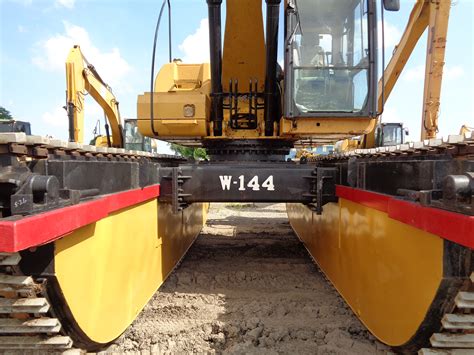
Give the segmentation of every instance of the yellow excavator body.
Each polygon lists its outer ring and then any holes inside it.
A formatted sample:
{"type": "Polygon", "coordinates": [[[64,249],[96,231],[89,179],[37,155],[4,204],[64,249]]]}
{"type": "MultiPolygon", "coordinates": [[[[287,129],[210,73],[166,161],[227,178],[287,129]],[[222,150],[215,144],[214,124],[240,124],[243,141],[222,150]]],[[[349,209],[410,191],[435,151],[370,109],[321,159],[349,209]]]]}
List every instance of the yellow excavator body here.
{"type": "Polygon", "coordinates": [[[365,326],[381,341],[392,346],[400,346],[407,343],[415,335],[425,319],[443,278],[443,239],[392,219],[384,212],[341,198],[338,203],[330,204],[320,217],[302,205],[289,205],[287,209],[290,222],[295,231],[317,263],[365,326]]]}
{"type": "Polygon", "coordinates": [[[77,230],[67,237],[54,242],[54,265],[57,284],[58,301],[70,312],[69,318],[76,323],[76,331],[89,342],[105,345],[120,336],[139,313],[183,256],[198,234],[206,219],[207,205],[197,204],[178,214],[172,213],[169,204],[160,204],[154,199],[113,213],[107,217],[77,230]],[[130,221],[134,221],[133,232],[129,228],[130,221]],[[129,237],[133,233],[133,240],[129,237]]]}
{"type": "Polygon", "coordinates": [[[90,351],[100,350],[123,333],[182,258],[204,225],[209,202],[286,202],[290,224],[313,258],[353,311],[376,338],[400,351],[411,354],[426,346],[474,351],[473,320],[466,316],[474,298],[474,215],[473,136],[464,131],[443,141],[436,138],[450,1],[416,0],[400,42],[382,76],[378,81],[378,7],[394,11],[400,6],[398,0],[287,0],[283,1],[284,29],[279,29],[282,0],[267,0],[264,22],[261,0],[227,0],[224,39],[221,32],[221,0],[207,0],[209,15],[210,63],[186,63],[170,59],[152,80],[150,91],[137,96],[137,126],[142,135],[192,147],[206,147],[208,160],[195,162],[179,157],[125,149],[117,98],[75,45],[66,62],[69,143],[17,133],[0,135],[0,153],[5,164],[0,171],[0,299],[5,307],[5,324],[15,326],[21,340],[0,328],[0,349],[67,349],[74,345],[90,351]],[[424,30],[429,29],[422,121],[422,142],[376,147],[376,132],[383,107],[424,30]],[[83,145],[84,94],[90,93],[103,109],[112,131],[97,139],[96,146],[83,145]],[[301,159],[299,163],[284,160],[291,147],[332,144],[343,139],[339,153],[301,159]],[[284,32],[282,69],[278,60],[278,31],[284,32]],[[18,312],[28,317],[25,324],[17,317],[18,312]],[[46,320],[49,325],[30,328],[46,320]]]}
{"type": "Polygon", "coordinates": [[[243,140],[254,139],[265,140],[280,139],[300,143],[310,139],[316,143],[330,143],[345,138],[368,133],[374,129],[375,120],[370,117],[360,117],[340,116],[336,119],[322,116],[315,118],[300,117],[296,120],[276,113],[272,120],[271,134],[266,134],[265,125],[264,110],[255,108],[264,105],[266,56],[262,11],[262,1],[243,0],[226,0],[226,20],[222,61],[221,88],[227,97],[223,102],[229,109],[224,110],[222,118],[223,124],[222,135],[215,135],[212,129],[211,106],[211,78],[208,64],[203,64],[203,70],[199,69],[201,65],[176,62],[164,65],[156,77],[153,105],[154,117],[150,115],[151,93],[147,92],[138,96],[137,115],[141,134],[185,145],[197,146],[208,140],[219,139],[230,140],[243,140]],[[255,122],[250,130],[247,126],[236,127],[231,120],[231,115],[238,116],[254,115],[255,122]],[[237,96],[238,90],[249,93],[247,95],[237,96]],[[192,115],[190,107],[195,107],[192,115]]]}

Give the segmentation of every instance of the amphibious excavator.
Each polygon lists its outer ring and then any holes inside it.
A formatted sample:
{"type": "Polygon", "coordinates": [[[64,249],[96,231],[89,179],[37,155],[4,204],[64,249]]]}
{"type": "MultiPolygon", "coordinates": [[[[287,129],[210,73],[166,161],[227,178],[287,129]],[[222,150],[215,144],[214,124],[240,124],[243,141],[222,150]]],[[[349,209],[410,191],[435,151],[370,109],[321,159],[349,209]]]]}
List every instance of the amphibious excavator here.
{"type": "MultiPolygon", "coordinates": [[[[474,135],[453,135],[441,140],[436,137],[450,1],[417,0],[401,39],[379,80],[377,70],[379,62],[378,36],[383,36],[377,25],[386,10],[398,10],[397,0],[266,0],[265,31],[261,0],[227,0],[224,40],[221,29],[222,0],[207,0],[209,15],[210,64],[187,64],[175,59],[164,65],[155,78],[153,64],[150,90],[137,97],[137,125],[143,135],[193,147],[206,147],[210,161],[189,162],[179,158],[123,149],[121,138],[115,138],[121,120],[111,125],[113,138],[108,147],[94,147],[82,144],[78,135],[72,134],[69,143],[16,133],[1,134],[0,207],[0,262],[3,273],[0,277],[0,333],[0,348],[66,348],[73,345],[89,350],[104,348],[125,330],[190,246],[204,222],[208,202],[286,202],[290,224],[322,271],[373,335],[399,352],[474,351],[472,307],[474,303],[472,250],[474,246],[474,135]],[[385,103],[421,35],[427,29],[428,41],[422,124],[422,142],[375,148],[375,128],[385,103]],[[316,143],[326,144],[364,134],[364,149],[326,155],[302,165],[283,160],[290,148],[316,143]],[[284,53],[283,69],[278,65],[277,56],[279,45],[284,53]],[[280,28],[280,12],[285,24],[280,28]],[[285,40],[277,43],[281,32],[285,40]]],[[[84,61],[79,61],[76,73],[85,75],[84,61]]],[[[171,2],[163,0],[154,40],[165,6],[171,2]]]]}

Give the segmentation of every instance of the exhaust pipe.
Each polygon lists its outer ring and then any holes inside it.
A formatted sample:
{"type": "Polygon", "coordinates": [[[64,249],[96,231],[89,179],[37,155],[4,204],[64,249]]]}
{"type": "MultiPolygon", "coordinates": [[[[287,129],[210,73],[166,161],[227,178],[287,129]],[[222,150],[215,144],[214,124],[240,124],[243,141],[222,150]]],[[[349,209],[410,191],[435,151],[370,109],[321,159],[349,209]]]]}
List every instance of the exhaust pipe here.
{"type": "Polygon", "coordinates": [[[266,24],[266,72],[265,83],[264,104],[265,136],[273,136],[273,125],[277,112],[277,103],[276,98],[277,92],[276,81],[277,59],[278,43],[279,9],[281,0],[266,0],[267,7],[266,24]]]}
{"type": "Polygon", "coordinates": [[[223,105],[222,72],[222,51],[221,28],[221,8],[222,0],[207,0],[209,17],[209,28],[210,50],[211,82],[211,100],[212,104],[211,111],[211,119],[213,123],[214,136],[222,136],[223,105]]]}

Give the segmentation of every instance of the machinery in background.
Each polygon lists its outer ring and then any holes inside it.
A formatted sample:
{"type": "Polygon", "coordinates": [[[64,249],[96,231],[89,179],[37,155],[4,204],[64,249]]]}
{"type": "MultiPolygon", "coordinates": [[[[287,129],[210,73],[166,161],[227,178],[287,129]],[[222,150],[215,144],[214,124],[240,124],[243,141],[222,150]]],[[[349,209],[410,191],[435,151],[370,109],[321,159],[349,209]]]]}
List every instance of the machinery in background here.
{"type": "Polygon", "coordinates": [[[375,148],[379,147],[396,146],[405,143],[405,136],[409,134],[408,129],[403,126],[403,123],[378,123],[375,129],[375,148]]]}
{"type": "Polygon", "coordinates": [[[127,119],[123,126],[120,114],[119,103],[112,91],[112,88],[104,82],[100,75],[93,65],[88,62],[78,45],[75,45],[71,50],[66,61],[67,103],[66,107],[69,123],[70,142],[83,143],[84,109],[84,96],[89,93],[104,111],[105,129],[105,136],[100,134],[100,119],[97,123],[94,133],[94,137],[91,143],[98,147],[122,147],[129,150],[157,153],[157,145],[156,140],[149,137],[145,137],[138,131],[136,119],[127,119]]]}
{"type": "Polygon", "coordinates": [[[124,142],[123,137],[123,131],[119,109],[119,104],[114,95],[110,86],[106,84],[92,64],[90,64],[81,52],[80,46],[75,45],[70,51],[66,61],[66,107],[69,124],[69,140],[72,142],[83,143],[84,135],[84,96],[89,93],[100,106],[104,110],[106,137],[98,140],[99,147],[104,144],[99,141],[106,141],[108,147],[123,147],[124,142]]]}
{"type": "Polygon", "coordinates": [[[288,162],[292,161],[296,162],[300,162],[302,164],[306,163],[309,160],[321,155],[328,155],[334,153],[334,145],[320,145],[316,147],[311,147],[295,149],[295,148],[291,149],[289,154],[284,158],[288,162]]]}
{"type": "Polygon", "coordinates": [[[474,131],[474,127],[470,127],[466,125],[463,125],[460,130],[460,135],[465,135],[469,133],[474,131]]]}
{"type": "MultiPolygon", "coordinates": [[[[374,138],[373,142],[374,146],[370,147],[365,147],[368,148],[394,147],[406,143],[405,136],[409,134],[408,129],[401,123],[377,123],[374,132],[374,138]]],[[[358,136],[336,142],[335,147],[335,151],[340,153],[345,152],[353,151],[357,149],[363,149],[365,141],[364,142],[365,136],[358,136]]]]}
{"type": "Polygon", "coordinates": [[[67,109],[70,126],[70,142],[22,133],[0,134],[0,352],[7,349],[59,352],[73,346],[90,350],[103,348],[121,334],[133,320],[179,261],[199,232],[206,218],[207,205],[198,203],[174,214],[170,203],[158,200],[160,193],[160,170],[175,167],[186,160],[179,157],[157,154],[151,138],[139,137],[134,120],[127,120],[125,129],[130,132],[128,149],[123,148],[123,135],[117,100],[92,65],[87,63],[77,45],[69,53],[66,65],[67,83],[67,109]],[[94,141],[95,145],[83,144],[84,97],[89,92],[104,110],[112,131],[94,141]]]}
{"type": "Polygon", "coordinates": [[[28,135],[31,135],[31,126],[29,122],[20,121],[14,120],[0,120],[0,133],[15,132],[23,132],[28,135]]]}
{"type": "Polygon", "coordinates": [[[123,135],[125,140],[124,148],[128,150],[142,151],[147,152],[153,153],[157,153],[157,140],[149,137],[144,136],[139,132],[136,119],[124,119],[124,131],[123,135]]]}

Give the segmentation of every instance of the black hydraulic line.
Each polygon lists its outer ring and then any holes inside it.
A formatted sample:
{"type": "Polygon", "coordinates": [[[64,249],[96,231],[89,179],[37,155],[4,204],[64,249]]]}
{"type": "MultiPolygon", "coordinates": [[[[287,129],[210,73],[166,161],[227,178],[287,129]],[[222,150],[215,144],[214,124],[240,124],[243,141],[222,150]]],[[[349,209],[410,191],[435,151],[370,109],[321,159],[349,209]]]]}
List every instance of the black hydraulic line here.
{"type": "Polygon", "coordinates": [[[211,98],[212,102],[211,119],[213,122],[213,130],[215,136],[222,136],[223,105],[222,72],[222,51],[221,28],[221,8],[222,0],[207,0],[209,17],[209,28],[210,50],[211,82],[211,98]]]}
{"type": "Polygon", "coordinates": [[[108,89],[110,90],[110,88],[108,84],[106,84],[97,71],[94,66],[95,65],[89,64],[88,63],[87,67],[93,74],[98,81],[108,89]]]}
{"type": "Polygon", "coordinates": [[[162,6],[161,6],[155,30],[153,48],[152,57],[150,85],[151,98],[150,99],[150,117],[151,129],[154,135],[158,137],[158,133],[154,127],[154,106],[153,108],[154,100],[154,76],[155,58],[157,42],[157,38],[161,20],[164,8],[168,0],[163,0],[162,6]]]}
{"type": "Polygon", "coordinates": [[[172,60],[172,28],[171,23],[172,25],[171,16],[171,9],[170,0],[167,0],[168,10],[168,28],[169,34],[168,32],[169,48],[169,61],[171,64],[172,60]]]}
{"type": "MultiPolygon", "coordinates": [[[[126,147],[125,146],[125,141],[124,134],[121,117],[119,107],[119,102],[116,102],[116,106],[118,117],[118,124],[120,135],[120,148],[126,147]]],[[[117,143],[115,143],[115,146],[117,146],[117,143]]]]}
{"type": "Polygon", "coordinates": [[[112,144],[110,136],[110,131],[108,123],[105,123],[105,127],[107,142],[108,147],[112,147],[112,144]]]}
{"type": "Polygon", "coordinates": [[[266,75],[265,79],[264,108],[265,130],[265,136],[273,136],[273,124],[276,118],[277,111],[277,100],[276,102],[277,92],[276,78],[277,64],[278,38],[279,16],[279,9],[281,0],[266,0],[267,6],[266,29],[266,75]]]}
{"type": "MultiPolygon", "coordinates": [[[[384,7],[382,4],[381,9],[381,19],[382,37],[381,41],[382,51],[382,76],[381,81],[382,79],[381,100],[381,107],[379,112],[377,112],[377,116],[380,116],[380,122],[381,122],[385,104],[385,32],[384,11],[384,7]]],[[[376,112],[379,108],[377,107],[376,112]]],[[[377,101],[377,106],[378,104],[378,99],[377,101]]]]}
{"type": "Polygon", "coordinates": [[[75,142],[75,138],[74,131],[75,131],[74,126],[74,113],[75,107],[73,103],[71,102],[67,102],[67,107],[66,107],[69,125],[69,141],[71,142],[75,142]]]}

